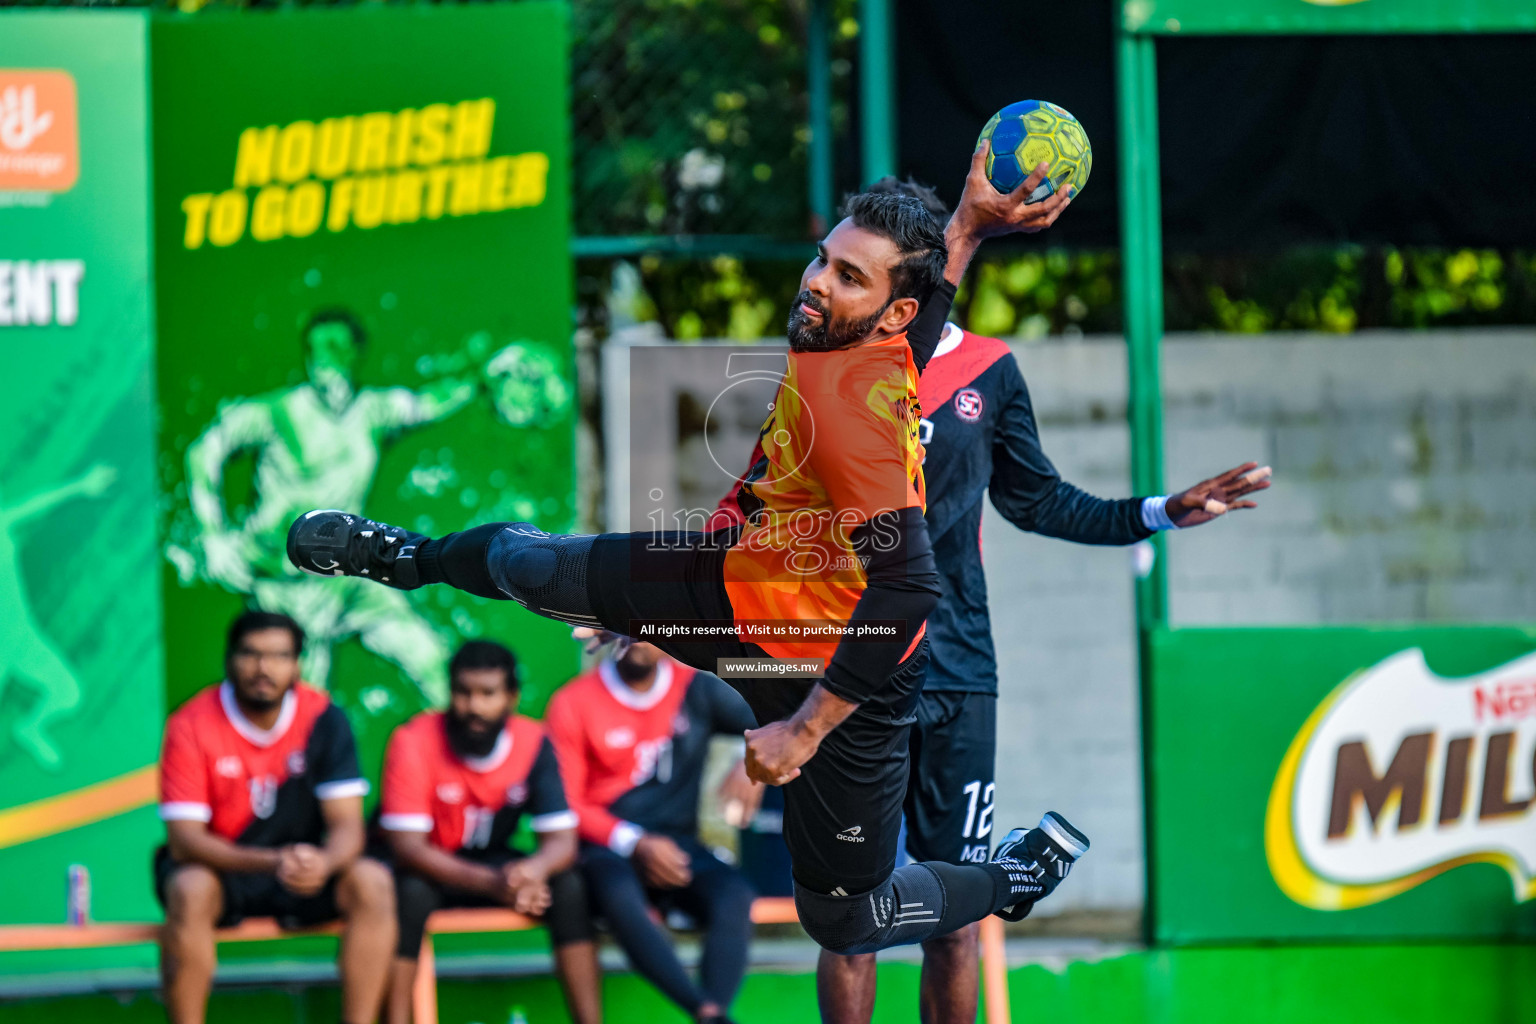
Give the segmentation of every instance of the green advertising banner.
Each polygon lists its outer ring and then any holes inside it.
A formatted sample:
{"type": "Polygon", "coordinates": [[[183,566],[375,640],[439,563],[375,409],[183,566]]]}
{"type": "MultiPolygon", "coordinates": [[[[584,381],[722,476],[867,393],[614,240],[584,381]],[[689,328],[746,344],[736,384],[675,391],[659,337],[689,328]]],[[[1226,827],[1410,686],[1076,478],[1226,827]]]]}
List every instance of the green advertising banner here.
{"type": "MultiPolygon", "coordinates": [[[[144,919],[155,912],[148,881],[149,850],[161,832],[153,810],[163,701],[159,553],[156,542],[148,182],[146,17],[136,13],[43,12],[0,15],[0,348],[6,360],[7,398],[0,406],[0,877],[5,878],[0,924],[64,922],[68,867],[77,863],[88,871],[93,916],[103,920],[144,919]]],[[[84,878],[74,886],[84,909],[84,878]]]]}
{"type": "Polygon", "coordinates": [[[1137,33],[1175,34],[1244,34],[1524,32],[1536,30],[1536,6],[1528,0],[1122,0],[1122,24],[1126,31],[1137,33]]]}
{"type": "Polygon", "coordinates": [[[1160,941],[1179,943],[1272,940],[1491,938],[1536,937],[1536,630],[1504,626],[1286,629],[1178,629],[1154,634],[1150,788],[1155,932],[1160,941]]]}
{"type": "Polygon", "coordinates": [[[307,577],[288,565],[283,546],[290,521],[311,508],[343,508],[437,535],[485,521],[531,519],[552,530],[575,526],[574,388],[569,243],[566,9],[559,3],[361,8],[161,19],[154,22],[155,219],[161,416],[160,481],[166,497],[164,563],[169,698],[173,706],[220,677],[226,625],[245,606],[292,614],[308,631],[304,676],[331,691],[358,731],[366,773],[376,776],[388,730],[416,710],[445,703],[448,658],[462,638],[488,637],[511,645],[523,663],[524,707],[539,711],[545,695],[578,667],[567,627],[442,587],[407,594],[362,580],[307,577]]]}

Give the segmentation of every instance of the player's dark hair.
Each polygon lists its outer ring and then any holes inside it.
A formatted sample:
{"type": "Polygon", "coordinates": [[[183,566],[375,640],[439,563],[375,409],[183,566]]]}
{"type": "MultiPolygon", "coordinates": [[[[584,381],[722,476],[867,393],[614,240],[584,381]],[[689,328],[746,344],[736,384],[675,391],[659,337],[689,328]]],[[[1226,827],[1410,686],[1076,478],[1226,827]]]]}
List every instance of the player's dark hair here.
{"type": "Polygon", "coordinates": [[[275,629],[285,629],[291,634],[295,655],[303,652],[305,633],[299,623],[288,615],[260,610],[248,610],[234,620],[228,630],[225,655],[226,662],[231,661],[244,639],[250,634],[275,629]]]}
{"type": "Polygon", "coordinates": [[[487,669],[501,669],[508,691],[518,689],[520,685],[516,659],[512,651],[499,643],[486,640],[471,640],[464,643],[453,656],[449,665],[450,680],[462,670],[487,669]]]}
{"type": "Polygon", "coordinates": [[[348,309],[336,307],[319,310],[311,316],[302,333],[306,344],[311,333],[318,327],[330,324],[341,324],[347,327],[356,346],[361,349],[367,342],[367,336],[360,319],[348,309]]]}
{"type": "Polygon", "coordinates": [[[844,214],[858,227],[891,240],[902,256],[891,270],[891,299],[910,297],[925,303],[943,278],[948,256],[943,234],[921,201],[910,195],[874,192],[862,192],[846,197],[843,208],[844,214]]]}
{"type": "Polygon", "coordinates": [[[910,177],[905,180],[899,179],[893,175],[887,175],[869,185],[865,191],[871,193],[909,195],[919,200],[934,219],[938,228],[942,231],[947,224],[951,215],[951,211],[932,187],[920,183],[910,177]]]}

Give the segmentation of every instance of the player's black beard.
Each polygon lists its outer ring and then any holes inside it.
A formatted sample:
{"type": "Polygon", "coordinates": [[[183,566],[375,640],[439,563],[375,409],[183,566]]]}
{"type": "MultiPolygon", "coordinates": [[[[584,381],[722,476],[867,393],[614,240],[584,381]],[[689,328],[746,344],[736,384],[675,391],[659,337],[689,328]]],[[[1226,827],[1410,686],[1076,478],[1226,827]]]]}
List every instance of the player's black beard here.
{"type": "Polygon", "coordinates": [[[615,662],[615,670],[622,680],[631,683],[637,682],[645,678],[655,670],[655,666],[646,664],[622,658],[615,662]]]}
{"type": "Polygon", "coordinates": [[[459,756],[467,758],[484,758],[493,751],[506,722],[505,717],[493,723],[483,723],[483,720],[475,719],[476,722],[491,725],[483,730],[473,730],[469,728],[469,719],[458,717],[449,711],[445,720],[447,736],[451,747],[459,756]]]}
{"type": "Polygon", "coordinates": [[[273,698],[268,698],[257,695],[248,694],[235,687],[236,704],[247,713],[263,714],[277,709],[281,704],[286,694],[285,690],[273,698]]]}
{"type": "Polygon", "coordinates": [[[807,291],[802,291],[796,298],[789,317],[787,328],[788,340],[792,350],[798,352],[821,352],[838,350],[859,342],[869,335],[890,304],[890,300],[871,316],[857,321],[835,321],[819,302],[807,291]],[[819,323],[815,323],[800,309],[803,304],[822,313],[819,323]]]}

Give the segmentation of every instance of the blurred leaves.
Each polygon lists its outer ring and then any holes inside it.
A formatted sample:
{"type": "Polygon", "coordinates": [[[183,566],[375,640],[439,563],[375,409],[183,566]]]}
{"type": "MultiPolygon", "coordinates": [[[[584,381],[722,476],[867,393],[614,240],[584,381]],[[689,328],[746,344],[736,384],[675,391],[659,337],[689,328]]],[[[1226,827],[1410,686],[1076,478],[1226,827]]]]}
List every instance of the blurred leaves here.
{"type": "MultiPolygon", "coordinates": [[[[591,236],[716,233],[805,238],[809,222],[807,191],[809,130],[805,64],[807,0],[585,0],[572,5],[574,30],[572,100],[574,204],[577,234],[591,236]]],[[[849,62],[833,61],[834,126],[846,124],[849,62]]],[[[834,0],[834,18],[851,19],[856,0],[834,0]]]]}

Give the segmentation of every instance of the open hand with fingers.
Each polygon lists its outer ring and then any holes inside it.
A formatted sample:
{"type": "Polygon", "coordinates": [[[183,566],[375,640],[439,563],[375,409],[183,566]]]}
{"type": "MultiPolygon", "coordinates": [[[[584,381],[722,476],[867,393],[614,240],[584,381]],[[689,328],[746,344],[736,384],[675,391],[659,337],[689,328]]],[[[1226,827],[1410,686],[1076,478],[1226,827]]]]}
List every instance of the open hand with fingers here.
{"type": "Polygon", "coordinates": [[[1245,499],[1247,495],[1269,488],[1272,469],[1268,466],[1259,467],[1256,462],[1249,462],[1203,481],[1184,491],[1169,497],[1165,509],[1170,520],[1181,529],[1206,523],[1230,511],[1258,507],[1255,501],[1245,499]]]}
{"type": "Polygon", "coordinates": [[[1076,189],[1068,187],[1040,202],[1029,203],[1028,198],[1044,180],[1051,168],[1043,161],[1012,193],[1000,193],[988,179],[985,168],[991,140],[983,140],[973,155],[961,199],[950,222],[947,234],[958,235],[977,240],[1013,233],[1035,233],[1052,226],[1072,200],[1076,189]]]}

